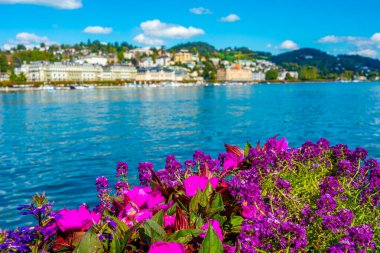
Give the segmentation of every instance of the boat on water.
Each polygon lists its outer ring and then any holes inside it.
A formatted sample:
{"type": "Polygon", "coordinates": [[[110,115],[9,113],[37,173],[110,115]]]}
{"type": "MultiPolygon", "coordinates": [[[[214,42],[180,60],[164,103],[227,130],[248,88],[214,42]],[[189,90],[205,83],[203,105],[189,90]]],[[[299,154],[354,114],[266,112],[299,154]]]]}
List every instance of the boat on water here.
{"type": "Polygon", "coordinates": [[[71,88],[69,89],[74,90],[80,90],[89,89],[93,89],[96,87],[92,85],[77,86],[73,85],[69,87],[71,88]]]}
{"type": "Polygon", "coordinates": [[[165,82],[161,83],[163,85],[161,86],[168,87],[177,87],[181,86],[181,84],[176,82],[165,82]]]}
{"type": "Polygon", "coordinates": [[[49,85],[45,85],[40,87],[41,90],[45,90],[49,91],[56,90],[56,87],[49,85]]]}

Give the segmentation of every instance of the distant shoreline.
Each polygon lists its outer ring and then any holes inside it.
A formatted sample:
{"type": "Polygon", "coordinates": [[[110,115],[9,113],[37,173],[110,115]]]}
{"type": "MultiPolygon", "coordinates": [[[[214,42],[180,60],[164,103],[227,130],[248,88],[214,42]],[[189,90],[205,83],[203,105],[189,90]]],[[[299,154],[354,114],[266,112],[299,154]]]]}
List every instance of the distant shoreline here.
{"type": "Polygon", "coordinates": [[[237,86],[242,86],[270,84],[274,85],[281,84],[297,84],[320,83],[358,83],[379,82],[377,81],[346,81],[324,80],[302,81],[280,81],[276,80],[276,81],[245,82],[214,82],[198,84],[196,83],[177,83],[173,82],[171,86],[166,83],[140,84],[124,83],[126,84],[110,84],[88,83],[79,85],[74,83],[70,85],[68,84],[53,84],[43,85],[32,83],[15,84],[8,86],[0,86],[0,92],[30,91],[44,91],[55,90],[88,89],[114,89],[121,88],[119,89],[130,88],[147,88],[184,87],[203,87],[212,86],[216,87],[237,86]],[[52,88],[47,90],[46,87],[52,88]]]}

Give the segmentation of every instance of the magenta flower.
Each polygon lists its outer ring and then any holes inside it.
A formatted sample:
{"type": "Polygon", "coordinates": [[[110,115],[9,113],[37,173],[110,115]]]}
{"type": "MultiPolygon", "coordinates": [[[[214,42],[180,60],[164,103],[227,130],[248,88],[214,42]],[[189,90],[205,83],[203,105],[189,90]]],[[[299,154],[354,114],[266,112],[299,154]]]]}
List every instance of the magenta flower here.
{"type": "Polygon", "coordinates": [[[210,181],[207,177],[203,176],[199,176],[195,175],[194,176],[190,176],[190,177],[184,180],[184,182],[185,192],[188,197],[192,197],[192,196],[196,195],[198,189],[202,191],[205,190],[206,187],[207,185],[209,181],[213,189],[217,189],[216,188],[218,184],[218,178],[211,178],[210,181]]]}
{"type": "Polygon", "coordinates": [[[240,163],[244,160],[244,156],[238,156],[235,154],[231,152],[228,152],[224,161],[223,166],[223,172],[228,172],[226,171],[231,170],[237,168],[238,168],[239,163],[240,163]]]}
{"type": "MultiPolygon", "coordinates": [[[[223,241],[223,233],[220,225],[218,221],[216,220],[210,219],[202,228],[202,230],[207,231],[207,229],[208,229],[210,222],[214,230],[218,236],[221,241],[223,241]]],[[[200,235],[200,237],[205,238],[206,234],[207,233],[204,233],[200,235]]]]}
{"type": "Polygon", "coordinates": [[[136,221],[138,222],[147,220],[153,217],[153,209],[160,206],[165,207],[167,205],[162,204],[165,200],[160,191],[154,191],[149,187],[135,187],[131,190],[123,192],[124,203],[125,205],[119,213],[118,218],[126,223],[129,227],[133,226],[136,221]]]}
{"type": "Polygon", "coordinates": [[[172,216],[164,214],[163,219],[164,227],[173,227],[175,222],[175,216],[172,216]]]}
{"type": "Polygon", "coordinates": [[[179,243],[171,242],[157,242],[153,244],[152,244],[148,252],[149,253],[165,253],[163,252],[172,253],[185,253],[185,249],[183,245],[179,243]]]}
{"type": "Polygon", "coordinates": [[[146,204],[149,198],[152,191],[150,187],[134,187],[132,190],[124,192],[124,197],[128,199],[132,202],[139,207],[141,207],[145,204],[146,204]]]}
{"type": "Polygon", "coordinates": [[[262,218],[263,216],[263,215],[257,207],[253,205],[248,207],[246,203],[243,203],[242,208],[242,217],[246,218],[247,219],[251,219],[256,218],[254,219],[262,218]]]}
{"type": "Polygon", "coordinates": [[[157,243],[153,243],[150,247],[148,253],[161,253],[165,252],[169,253],[185,253],[185,248],[181,243],[171,242],[155,242],[157,243]]]}
{"type": "Polygon", "coordinates": [[[82,205],[83,206],[80,206],[78,210],[72,209],[74,210],[70,210],[64,209],[58,212],[59,219],[58,217],[57,222],[59,228],[62,232],[71,231],[83,231],[87,230],[94,224],[99,222],[101,215],[100,213],[90,212],[86,206],[82,205]]]}
{"type": "Polygon", "coordinates": [[[276,147],[278,151],[284,150],[287,149],[288,145],[288,143],[285,137],[281,139],[276,142],[276,147]]]}

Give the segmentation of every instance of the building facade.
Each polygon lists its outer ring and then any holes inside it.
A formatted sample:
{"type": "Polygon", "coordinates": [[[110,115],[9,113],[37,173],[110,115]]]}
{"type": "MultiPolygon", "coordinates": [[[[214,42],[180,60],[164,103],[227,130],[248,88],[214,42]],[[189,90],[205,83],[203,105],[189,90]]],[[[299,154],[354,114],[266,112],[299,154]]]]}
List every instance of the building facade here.
{"type": "Polygon", "coordinates": [[[51,82],[68,81],[73,82],[92,81],[115,80],[134,80],[137,71],[135,67],[123,65],[114,65],[107,67],[94,64],[80,64],[69,62],[58,62],[54,63],[48,62],[33,62],[29,64],[24,64],[15,72],[19,73],[23,72],[27,78],[27,81],[32,82],[51,82]]]}
{"type": "Polygon", "coordinates": [[[182,50],[180,51],[175,53],[174,56],[174,62],[176,63],[180,63],[182,64],[187,63],[195,61],[194,60],[193,54],[191,53],[187,50],[182,50]]]}
{"type": "Polygon", "coordinates": [[[252,81],[252,73],[250,69],[241,68],[238,66],[236,66],[232,68],[223,68],[218,70],[217,73],[217,80],[220,81],[227,81],[245,82],[252,81]]]}

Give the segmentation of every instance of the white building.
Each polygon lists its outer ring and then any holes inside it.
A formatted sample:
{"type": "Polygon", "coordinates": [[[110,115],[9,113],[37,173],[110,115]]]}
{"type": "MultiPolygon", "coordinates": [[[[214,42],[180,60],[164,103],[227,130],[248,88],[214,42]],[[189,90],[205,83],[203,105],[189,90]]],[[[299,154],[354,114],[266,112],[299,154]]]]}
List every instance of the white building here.
{"type": "Polygon", "coordinates": [[[167,69],[155,68],[152,68],[148,69],[139,69],[136,76],[135,80],[139,83],[150,82],[171,81],[176,81],[176,78],[175,71],[167,69]]]}
{"type": "Polygon", "coordinates": [[[157,66],[155,65],[157,64],[153,61],[152,57],[146,57],[142,59],[138,62],[139,67],[144,68],[148,68],[157,66]]]}
{"type": "Polygon", "coordinates": [[[8,73],[0,73],[0,82],[7,81],[9,81],[10,77],[8,73]]]}
{"type": "Polygon", "coordinates": [[[160,57],[156,59],[156,66],[163,66],[161,67],[169,66],[170,64],[171,59],[168,57],[160,57]]]}
{"type": "Polygon", "coordinates": [[[89,64],[80,64],[69,62],[58,62],[54,63],[46,62],[33,62],[29,64],[23,64],[20,69],[18,69],[14,72],[19,73],[23,72],[27,78],[27,81],[36,82],[48,82],[71,81],[77,82],[86,81],[117,80],[133,80],[136,74],[136,68],[124,65],[115,65],[108,67],[104,67],[99,65],[89,64]]]}
{"type": "Polygon", "coordinates": [[[132,49],[127,52],[127,55],[123,55],[127,57],[129,52],[131,57],[132,55],[132,58],[129,58],[125,57],[126,59],[130,59],[139,57],[144,55],[149,56],[153,54],[153,51],[148,47],[146,48],[138,48],[132,49]]]}
{"type": "Polygon", "coordinates": [[[298,79],[298,72],[294,71],[280,71],[278,76],[278,80],[282,81],[285,80],[287,75],[291,75],[289,76],[294,79],[298,79]]]}
{"type": "Polygon", "coordinates": [[[252,75],[252,80],[255,81],[264,81],[266,78],[266,76],[264,72],[253,72],[252,75]]]}
{"type": "Polygon", "coordinates": [[[96,64],[100,65],[105,66],[108,64],[108,58],[103,56],[91,55],[90,56],[82,57],[76,60],[75,59],[75,63],[82,64],[88,63],[89,64],[96,64]]]}

